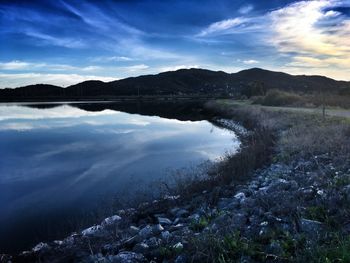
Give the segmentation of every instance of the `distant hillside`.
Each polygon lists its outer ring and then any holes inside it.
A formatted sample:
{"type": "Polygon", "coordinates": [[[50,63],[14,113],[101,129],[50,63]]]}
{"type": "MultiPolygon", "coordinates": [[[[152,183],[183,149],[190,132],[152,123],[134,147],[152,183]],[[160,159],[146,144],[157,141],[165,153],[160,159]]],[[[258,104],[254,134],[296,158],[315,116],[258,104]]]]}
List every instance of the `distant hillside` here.
{"type": "Polygon", "coordinates": [[[338,81],[321,76],[295,76],[280,72],[275,72],[257,68],[253,68],[236,73],[230,74],[220,71],[213,71],[202,69],[184,69],[152,75],[139,76],[110,82],[95,81],[93,80],[80,83],[64,88],[56,86],[43,84],[32,85],[13,89],[0,89],[0,101],[16,101],[24,99],[37,100],[54,100],[87,98],[107,98],[115,96],[160,95],[199,95],[204,94],[208,95],[247,96],[261,95],[270,89],[278,89],[288,91],[307,93],[319,92],[321,90],[334,94],[350,94],[350,82],[338,81]]]}

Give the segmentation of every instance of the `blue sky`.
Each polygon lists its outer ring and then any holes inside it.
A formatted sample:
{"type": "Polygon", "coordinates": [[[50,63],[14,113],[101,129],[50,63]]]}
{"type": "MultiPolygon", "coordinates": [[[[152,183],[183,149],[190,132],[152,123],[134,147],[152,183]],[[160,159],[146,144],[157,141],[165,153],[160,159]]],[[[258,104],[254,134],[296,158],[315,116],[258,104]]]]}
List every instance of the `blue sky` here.
{"type": "Polygon", "coordinates": [[[257,0],[246,1],[240,0],[181,0],[177,1],[155,0],[73,1],[66,0],[44,1],[34,0],[30,1],[0,0],[0,87],[12,87],[36,83],[47,83],[65,86],[89,79],[110,80],[183,68],[196,67],[233,72],[252,67],[257,67],[287,72],[293,74],[315,74],[324,75],[337,79],[350,80],[350,0],[315,0],[305,1],[271,0],[267,1],[257,0]]]}

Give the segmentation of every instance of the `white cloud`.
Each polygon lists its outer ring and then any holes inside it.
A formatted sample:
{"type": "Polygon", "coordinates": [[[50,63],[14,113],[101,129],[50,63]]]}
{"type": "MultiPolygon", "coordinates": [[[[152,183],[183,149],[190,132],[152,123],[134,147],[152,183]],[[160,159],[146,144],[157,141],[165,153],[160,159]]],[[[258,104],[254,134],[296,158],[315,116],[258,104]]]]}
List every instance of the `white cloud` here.
{"type": "Polygon", "coordinates": [[[94,71],[100,70],[103,68],[99,66],[88,66],[86,67],[81,68],[82,71],[91,71],[89,72],[94,71]]]}
{"type": "Polygon", "coordinates": [[[244,15],[250,13],[254,8],[254,6],[250,4],[246,5],[245,5],[241,7],[238,11],[239,13],[244,15]]]}
{"type": "Polygon", "coordinates": [[[0,88],[4,88],[9,87],[11,88],[16,87],[33,84],[44,83],[56,85],[61,86],[66,86],[78,83],[84,81],[88,80],[92,80],[111,81],[118,79],[113,77],[97,76],[91,75],[67,74],[56,74],[34,73],[30,73],[8,74],[0,73],[0,77],[1,81],[0,84],[0,88]]]}
{"type": "MultiPolygon", "coordinates": [[[[49,110],[45,110],[34,108],[29,107],[24,110],[22,106],[16,105],[3,105],[1,108],[0,115],[1,127],[6,123],[3,121],[10,121],[7,123],[18,123],[20,119],[24,124],[23,120],[30,120],[53,119],[77,118],[90,116],[113,115],[120,113],[115,111],[109,110],[104,110],[100,112],[92,112],[86,111],[73,107],[69,105],[63,105],[58,107],[50,108],[49,110]]],[[[56,122],[59,124],[66,125],[66,122],[56,122]]],[[[98,122],[94,125],[101,125],[105,123],[98,122]]],[[[85,120],[81,120],[87,123],[89,122],[85,120]]]]}
{"type": "MultiPolygon", "coordinates": [[[[335,11],[340,7],[350,7],[349,0],[311,0],[309,1],[298,1],[281,8],[271,11],[259,16],[251,16],[247,15],[215,22],[200,32],[196,37],[208,38],[220,35],[251,32],[256,31],[257,34],[248,36],[256,40],[253,41],[261,42],[276,49],[276,53],[284,56],[290,60],[285,63],[285,67],[295,69],[299,67],[300,71],[309,72],[316,72],[308,68],[323,68],[318,72],[336,78],[349,79],[348,72],[350,65],[350,18],[339,11],[335,11]]],[[[246,64],[254,64],[254,62],[248,60],[246,64]]]]}
{"type": "Polygon", "coordinates": [[[175,66],[161,67],[160,70],[161,72],[170,71],[175,71],[181,69],[199,68],[199,65],[173,65],[175,66]]]}
{"type": "Polygon", "coordinates": [[[252,60],[244,60],[243,63],[248,65],[257,64],[259,63],[259,61],[251,59],[252,60]]]}
{"type": "Polygon", "coordinates": [[[288,70],[300,73],[305,72],[309,74],[322,74],[339,79],[349,79],[350,63],[350,19],[331,9],[345,4],[345,1],[323,0],[317,1],[303,1],[292,4],[284,8],[272,12],[268,15],[272,23],[272,28],[273,36],[266,41],[276,47],[280,53],[291,54],[296,54],[291,56],[291,62],[286,64],[288,70]]]}
{"type": "Polygon", "coordinates": [[[120,69],[132,72],[145,70],[150,68],[148,67],[150,66],[143,64],[138,64],[140,65],[135,65],[124,67],[119,67],[119,69],[120,69]]]}
{"type": "Polygon", "coordinates": [[[0,69],[5,70],[18,70],[26,68],[31,64],[28,63],[19,61],[15,60],[17,61],[3,62],[1,62],[0,65],[0,69]]]}

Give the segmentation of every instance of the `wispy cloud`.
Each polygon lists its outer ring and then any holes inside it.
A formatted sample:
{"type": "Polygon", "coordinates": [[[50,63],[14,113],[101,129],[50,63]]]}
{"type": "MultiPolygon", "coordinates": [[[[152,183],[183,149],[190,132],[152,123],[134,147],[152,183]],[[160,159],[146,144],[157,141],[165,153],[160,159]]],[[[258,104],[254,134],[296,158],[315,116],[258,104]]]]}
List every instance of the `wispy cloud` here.
{"type": "Polygon", "coordinates": [[[91,59],[92,61],[101,62],[126,62],[133,61],[134,59],[130,57],[124,56],[106,56],[102,57],[95,57],[91,59]]]}
{"type": "Polygon", "coordinates": [[[86,2],[78,7],[71,4],[69,4],[65,1],[61,0],[62,4],[64,5],[67,10],[80,17],[88,26],[111,33],[116,30],[118,31],[122,31],[129,34],[134,36],[137,35],[141,35],[146,34],[142,30],[138,29],[127,24],[116,17],[117,16],[108,15],[108,12],[100,10],[96,5],[90,4],[86,2]]]}
{"type": "Polygon", "coordinates": [[[230,33],[226,30],[232,29],[236,27],[238,27],[242,25],[249,20],[249,19],[242,17],[237,17],[239,18],[228,19],[216,22],[210,25],[199,33],[197,36],[199,37],[203,37],[214,34],[225,34],[230,33]]]}
{"type": "Polygon", "coordinates": [[[51,45],[64,47],[69,48],[84,48],[87,46],[82,39],[78,39],[74,38],[61,36],[57,37],[52,35],[27,29],[24,33],[28,36],[36,39],[40,40],[40,42],[36,42],[40,45],[47,45],[47,44],[51,45]]]}
{"type": "Polygon", "coordinates": [[[91,66],[80,67],[64,64],[51,64],[49,63],[31,62],[15,60],[14,61],[4,62],[0,62],[0,70],[13,71],[31,71],[35,70],[56,71],[73,71],[71,70],[78,71],[96,71],[102,69],[100,66],[91,66]]]}

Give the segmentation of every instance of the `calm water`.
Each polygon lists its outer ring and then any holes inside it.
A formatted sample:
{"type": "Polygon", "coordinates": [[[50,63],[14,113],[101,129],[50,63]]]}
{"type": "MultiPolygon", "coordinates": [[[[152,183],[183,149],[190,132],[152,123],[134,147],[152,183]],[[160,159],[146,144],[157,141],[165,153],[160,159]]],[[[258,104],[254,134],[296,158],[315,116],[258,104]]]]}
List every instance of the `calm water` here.
{"type": "Polygon", "coordinates": [[[77,225],[71,222],[75,214],[77,218],[88,211],[93,211],[113,197],[117,201],[130,199],[140,192],[154,191],[155,182],[167,180],[171,170],[193,166],[207,160],[214,161],[228,151],[235,151],[239,145],[234,133],[216,127],[208,121],[185,121],[133,114],[102,108],[96,111],[89,111],[69,105],[59,105],[49,108],[36,108],[13,104],[0,104],[0,252],[4,252],[27,248],[40,240],[64,236],[77,225]]]}

